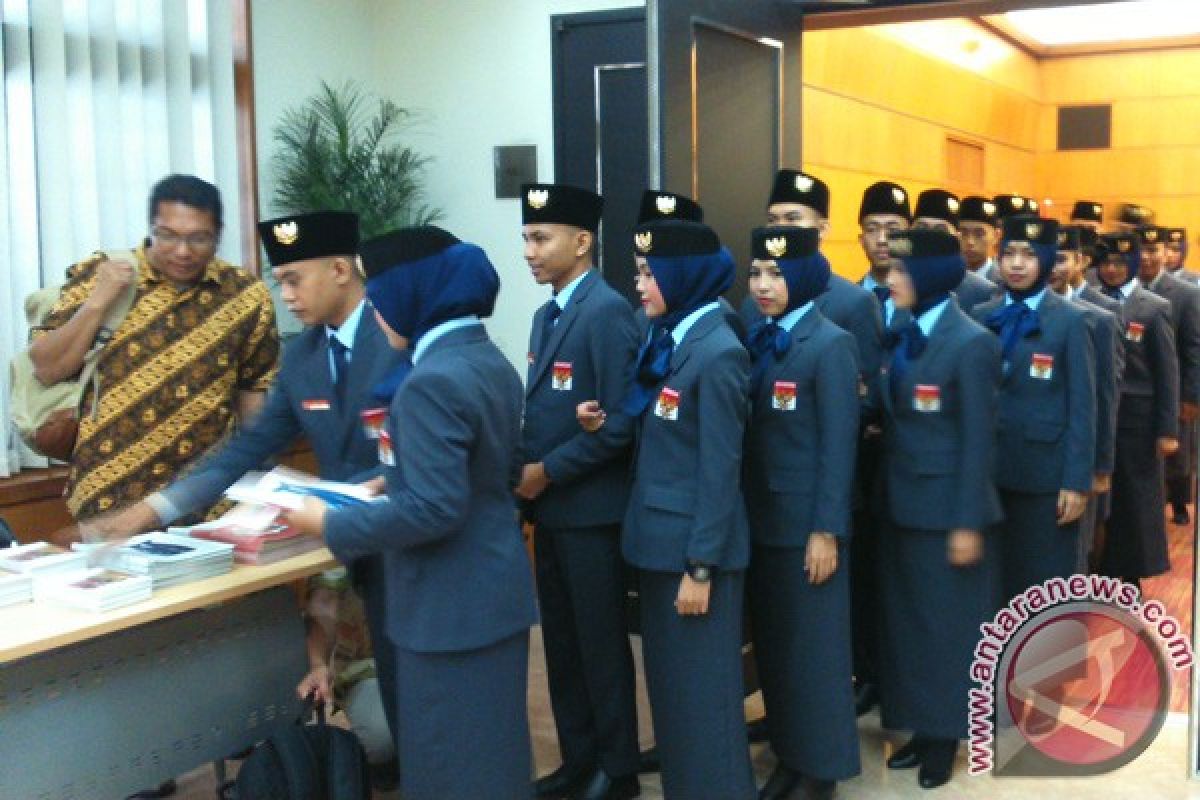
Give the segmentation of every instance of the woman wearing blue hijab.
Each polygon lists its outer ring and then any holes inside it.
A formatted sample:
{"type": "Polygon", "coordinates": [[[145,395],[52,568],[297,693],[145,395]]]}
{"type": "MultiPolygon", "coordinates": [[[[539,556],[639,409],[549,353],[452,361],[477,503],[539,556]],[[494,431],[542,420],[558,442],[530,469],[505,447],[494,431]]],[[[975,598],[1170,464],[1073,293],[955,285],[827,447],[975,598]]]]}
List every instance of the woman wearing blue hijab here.
{"type": "Polygon", "coordinates": [[[1170,569],[1164,513],[1164,459],[1179,448],[1179,366],[1168,301],[1140,285],[1141,240],[1136,233],[1104,234],[1097,251],[1097,270],[1101,291],[1120,303],[1125,364],[1119,404],[1111,497],[1111,509],[1096,571],[1139,586],[1141,578],[1157,575],[1170,569]]]}
{"type": "Polygon", "coordinates": [[[394,396],[379,448],[388,492],[386,502],[334,510],[313,499],[291,521],[310,533],[323,532],[328,548],[345,564],[369,554],[383,554],[387,596],[387,632],[396,657],[396,686],[380,688],[396,692],[402,795],[409,800],[442,800],[446,798],[529,798],[531,791],[531,756],[526,707],[528,632],[537,618],[530,566],[518,527],[512,487],[514,455],[519,449],[523,389],[515,370],[489,338],[479,318],[491,315],[499,285],[497,274],[482,250],[434,226],[400,230],[363,244],[360,253],[367,278],[367,293],[392,347],[412,350],[412,367],[391,377],[394,396]]]}
{"type": "Polygon", "coordinates": [[[771,747],[779,762],[758,800],[784,800],[805,782],[808,797],[832,798],[837,783],[860,772],[859,744],[852,679],[850,592],[847,557],[850,531],[849,520],[859,422],[857,413],[859,376],[856,339],[824,317],[813,301],[826,289],[832,271],[819,249],[816,228],[771,227],[754,230],[748,294],[763,315],[748,337],[753,360],[752,410],[746,438],[744,484],[753,548],[747,579],[756,657],[771,747]]]}
{"type": "MultiPolygon", "coordinates": [[[[748,354],[726,322],[717,299],[732,284],[735,264],[712,230],[699,222],[651,221],[636,228],[637,287],[651,327],[637,361],[634,385],[611,423],[637,429],[634,482],[622,534],[622,555],[637,571],[640,596],[644,667],[662,769],[663,792],[668,800],[750,800],[755,794],[744,721],[741,640],[744,577],[749,555],[747,523],[740,485],[741,455],[747,410],[748,354]]],[[[590,430],[603,422],[603,411],[586,402],[580,406],[580,421],[590,430]]]]}
{"type": "Polygon", "coordinates": [[[1003,363],[996,434],[994,476],[1005,516],[994,532],[1000,556],[1002,603],[1043,580],[1074,575],[1078,555],[1079,521],[1092,488],[1096,447],[1095,358],[1084,311],[1046,287],[1057,258],[1058,222],[1032,216],[1016,216],[1005,218],[998,266],[1006,294],[974,309],[973,316],[999,337],[1003,363]]]}
{"type": "Polygon", "coordinates": [[[952,294],[966,270],[957,236],[928,228],[893,233],[889,244],[895,261],[887,279],[896,307],[910,309],[913,321],[899,333],[878,383],[884,414],[883,472],[886,485],[886,525],[881,534],[879,560],[883,618],[883,651],[891,668],[883,672],[881,687],[882,722],[886,728],[911,730],[913,738],[887,760],[889,769],[920,768],[918,783],[930,789],[948,782],[959,741],[967,736],[969,669],[980,626],[994,611],[992,556],[984,532],[1000,518],[1000,507],[991,475],[1000,348],[994,336],[963,313],[952,294]]]}

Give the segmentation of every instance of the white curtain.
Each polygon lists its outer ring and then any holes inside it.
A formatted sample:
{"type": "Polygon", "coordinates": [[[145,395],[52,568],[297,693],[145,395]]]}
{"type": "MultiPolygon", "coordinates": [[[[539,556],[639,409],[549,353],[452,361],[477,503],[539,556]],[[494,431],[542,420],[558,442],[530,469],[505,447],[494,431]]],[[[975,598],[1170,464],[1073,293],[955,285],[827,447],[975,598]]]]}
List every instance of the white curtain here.
{"type": "Polygon", "coordinates": [[[22,447],[12,429],[8,403],[8,362],[27,342],[22,299],[34,290],[63,282],[65,268],[96,249],[132,247],[147,234],[147,196],[154,182],[172,172],[192,173],[218,185],[225,205],[222,256],[237,262],[239,227],[232,51],[232,24],[227,0],[0,0],[3,28],[0,49],[4,78],[0,118],[0,356],[3,374],[0,403],[0,478],[44,462],[22,447]]]}

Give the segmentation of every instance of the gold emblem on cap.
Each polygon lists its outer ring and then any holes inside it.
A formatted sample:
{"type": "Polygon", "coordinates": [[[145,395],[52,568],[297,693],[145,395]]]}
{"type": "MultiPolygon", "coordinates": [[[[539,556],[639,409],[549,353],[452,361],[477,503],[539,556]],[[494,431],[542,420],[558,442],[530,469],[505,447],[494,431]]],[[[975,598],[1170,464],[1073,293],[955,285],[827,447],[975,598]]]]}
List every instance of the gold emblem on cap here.
{"type": "Polygon", "coordinates": [[[948,210],[952,213],[957,213],[959,209],[960,205],[959,201],[952,197],[947,197],[947,206],[948,210]]]}
{"type": "Polygon", "coordinates": [[[889,251],[891,255],[901,257],[911,255],[913,248],[911,239],[905,238],[895,238],[889,240],[889,251]]]}
{"type": "Polygon", "coordinates": [[[1118,252],[1125,253],[1129,252],[1131,248],[1131,242],[1125,239],[1117,240],[1117,246],[1118,252]]]}
{"type": "Polygon", "coordinates": [[[995,204],[989,201],[985,201],[982,205],[983,212],[990,216],[994,215],[996,212],[996,208],[995,204]]]}
{"type": "Polygon", "coordinates": [[[1103,207],[1099,204],[1093,204],[1093,213],[1098,216],[1102,215],[1103,207]]]}
{"type": "Polygon", "coordinates": [[[1057,243],[1059,247],[1064,247],[1068,244],[1068,240],[1066,231],[1060,230],[1057,235],[1057,243]]]}
{"type": "Polygon", "coordinates": [[[1041,227],[1040,223],[1026,223],[1025,230],[1026,236],[1030,239],[1037,239],[1041,234],[1041,227]]]}
{"type": "Polygon", "coordinates": [[[644,254],[650,252],[653,242],[653,237],[650,231],[636,233],[634,239],[635,247],[639,253],[644,254]]]}
{"type": "Polygon", "coordinates": [[[1158,231],[1155,229],[1149,229],[1144,231],[1144,237],[1146,241],[1152,243],[1158,241],[1158,231]]]}
{"type": "Polygon", "coordinates": [[[527,193],[526,199],[529,206],[535,210],[539,210],[545,207],[549,200],[549,191],[545,189],[530,189],[527,193]]]}
{"type": "Polygon", "coordinates": [[[897,205],[902,204],[906,202],[906,195],[903,189],[897,187],[893,187],[892,194],[894,201],[897,205]]]}
{"type": "Polygon", "coordinates": [[[299,229],[297,223],[294,221],[280,222],[273,226],[273,233],[278,243],[289,246],[296,242],[299,236],[299,229]]]}
{"type": "Polygon", "coordinates": [[[1018,196],[1014,196],[1011,202],[1013,207],[1019,209],[1024,207],[1025,201],[1023,197],[1018,196]]]}
{"type": "Polygon", "coordinates": [[[1177,242],[1182,241],[1183,237],[1183,232],[1178,230],[1174,230],[1169,232],[1169,240],[1173,242],[1177,242]]]}
{"type": "Polygon", "coordinates": [[[802,174],[795,175],[794,183],[795,187],[798,191],[807,193],[811,190],[814,184],[814,180],[810,177],[802,174]]]}
{"type": "Polygon", "coordinates": [[[659,213],[665,215],[671,215],[675,213],[677,205],[677,201],[675,197],[667,195],[660,195],[656,197],[656,207],[659,213]]]}
{"type": "Polygon", "coordinates": [[[773,258],[779,258],[785,255],[787,251],[787,239],[783,236],[778,237],[765,240],[764,245],[767,252],[773,258]]]}

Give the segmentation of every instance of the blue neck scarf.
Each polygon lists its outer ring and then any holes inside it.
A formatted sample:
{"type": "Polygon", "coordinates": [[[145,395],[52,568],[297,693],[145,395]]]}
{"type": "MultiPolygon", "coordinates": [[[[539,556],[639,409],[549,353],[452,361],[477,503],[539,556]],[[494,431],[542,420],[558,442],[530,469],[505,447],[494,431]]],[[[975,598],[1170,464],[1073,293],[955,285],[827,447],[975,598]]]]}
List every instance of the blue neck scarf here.
{"type": "MultiPolygon", "coordinates": [[[[484,251],[475,245],[461,241],[436,254],[386,270],[367,281],[366,290],[372,304],[393,331],[406,338],[413,349],[424,334],[442,322],[472,314],[483,318],[492,315],[499,286],[499,277],[484,251]]],[[[390,400],[412,367],[410,362],[400,365],[375,388],[376,396],[390,400]]]]}
{"type": "MultiPolygon", "coordinates": [[[[829,262],[819,251],[809,256],[795,259],[775,259],[788,288],[788,301],[781,317],[815,299],[827,288],[831,273],[829,262]]],[[[779,326],[775,320],[764,318],[751,327],[748,337],[748,348],[754,361],[751,387],[756,390],[769,362],[766,356],[772,353],[777,361],[790,350],[792,339],[790,332],[779,326]]]]}
{"type": "Polygon", "coordinates": [[[916,321],[920,316],[949,298],[950,293],[961,283],[965,275],[966,265],[961,254],[921,257],[908,257],[902,259],[916,295],[916,301],[911,311],[912,321],[901,330],[888,336],[887,345],[892,354],[890,377],[891,391],[895,394],[899,383],[907,373],[909,362],[921,358],[927,343],[927,337],[916,321]]]}
{"type": "Polygon", "coordinates": [[[634,381],[621,406],[625,414],[636,417],[644,413],[656,391],[669,374],[671,356],[676,344],[670,333],[685,317],[705,305],[714,301],[732,285],[735,272],[734,262],[728,250],[723,247],[716,253],[676,257],[649,256],[647,261],[668,312],[652,321],[649,338],[641,347],[635,365],[634,381]]]}

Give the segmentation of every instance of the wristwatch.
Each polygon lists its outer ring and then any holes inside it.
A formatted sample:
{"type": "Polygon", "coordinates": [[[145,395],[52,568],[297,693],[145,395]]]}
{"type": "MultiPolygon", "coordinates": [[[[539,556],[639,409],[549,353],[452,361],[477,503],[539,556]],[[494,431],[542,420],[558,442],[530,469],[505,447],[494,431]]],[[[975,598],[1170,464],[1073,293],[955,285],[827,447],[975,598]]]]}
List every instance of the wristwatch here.
{"type": "Polygon", "coordinates": [[[707,583],[711,580],[714,568],[710,565],[695,561],[689,560],[687,563],[686,571],[693,581],[700,583],[707,583]]]}

